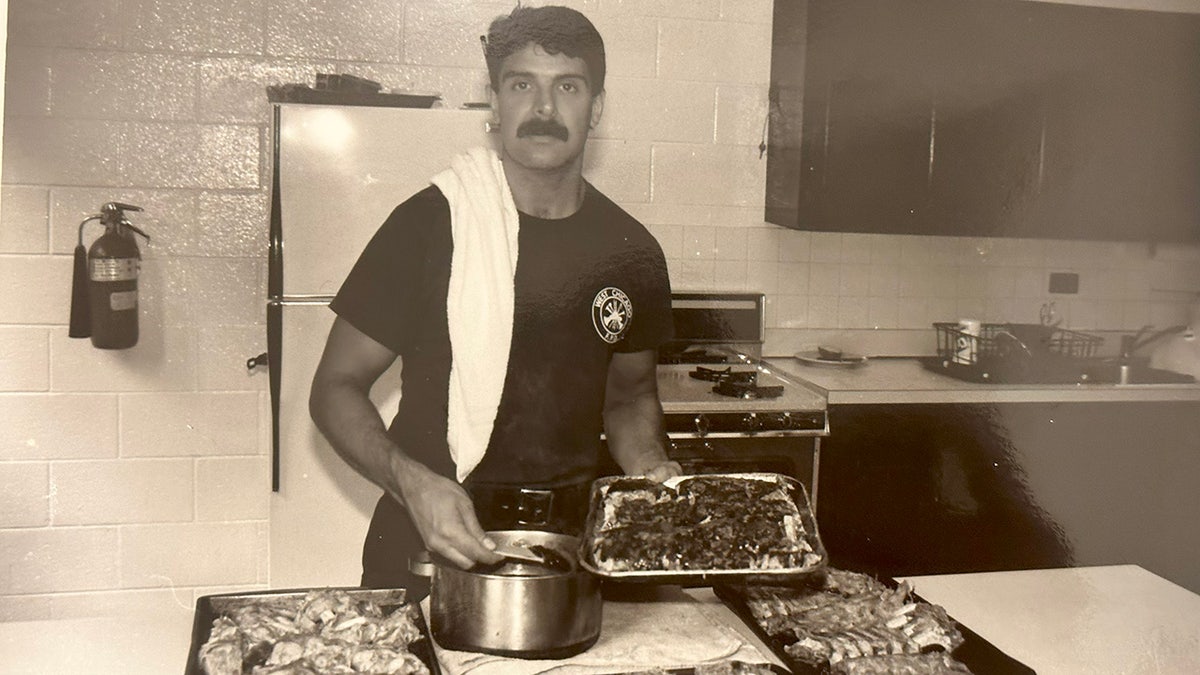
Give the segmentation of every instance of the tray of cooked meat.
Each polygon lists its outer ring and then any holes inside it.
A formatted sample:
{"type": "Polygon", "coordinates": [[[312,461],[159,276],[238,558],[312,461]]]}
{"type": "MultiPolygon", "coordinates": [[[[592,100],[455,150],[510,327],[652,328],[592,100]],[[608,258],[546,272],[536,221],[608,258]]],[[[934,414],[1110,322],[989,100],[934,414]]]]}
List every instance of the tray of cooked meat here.
{"type": "Polygon", "coordinates": [[[942,607],[923,601],[907,584],[828,567],[821,574],[810,579],[808,584],[785,587],[758,585],[724,585],[713,588],[717,596],[738,615],[796,675],[845,675],[928,674],[1023,675],[1035,672],[951,618],[942,607]]]}
{"type": "Polygon", "coordinates": [[[661,483],[638,477],[608,477],[593,481],[589,509],[580,547],[580,565],[599,577],[621,581],[699,585],[721,582],[755,582],[786,583],[804,579],[824,567],[826,556],[803,484],[788,476],[772,473],[739,473],[680,476],[661,483]]]}
{"type": "Polygon", "coordinates": [[[325,675],[335,673],[371,673],[377,675],[440,675],[426,623],[417,605],[409,600],[404,589],[320,588],[206,595],[197,600],[186,675],[325,675]]]}

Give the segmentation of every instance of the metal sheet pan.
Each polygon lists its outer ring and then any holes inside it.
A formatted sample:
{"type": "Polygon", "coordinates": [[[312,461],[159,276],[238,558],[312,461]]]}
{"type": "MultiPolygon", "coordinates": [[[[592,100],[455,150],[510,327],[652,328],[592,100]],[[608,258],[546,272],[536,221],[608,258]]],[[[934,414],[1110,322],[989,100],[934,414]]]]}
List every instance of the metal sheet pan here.
{"type": "Polygon", "coordinates": [[[721,477],[774,482],[783,488],[797,508],[804,531],[801,535],[814,552],[813,560],[801,567],[766,569],[649,570],[609,571],[601,569],[596,561],[595,550],[603,517],[605,499],[611,490],[646,485],[646,478],[616,476],[597,479],[592,485],[588,514],[580,544],[579,561],[583,568],[602,578],[623,582],[701,586],[719,583],[762,583],[785,584],[804,581],[823,570],[828,557],[820,538],[805,488],[802,483],[789,476],[773,473],[729,473],[679,476],[663,483],[664,487],[672,490],[686,480],[702,477],[721,477]]]}
{"type": "Polygon", "coordinates": [[[335,587],[318,589],[286,589],[246,593],[235,593],[207,595],[197,599],[194,617],[191,642],[185,675],[206,675],[199,661],[199,649],[208,641],[214,620],[234,608],[288,599],[299,599],[312,590],[338,590],[347,592],[353,598],[372,601],[381,606],[385,612],[393,611],[409,603],[415,608],[416,624],[423,636],[408,647],[429,668],[431,675],[441,675],[440,667],[435,656],[427,624],[418,604],[408,602],[406,588],[382,589],[367,589],[355,587],[335,587]]]}
{"type": "MultiPolygon", "coordinates": [[[[1006,653],[951,617],[964,639],[963,643],[951,652],[951,656],[964,664],[976,675],[1034,675],[1035,671],[1006,653]]],[[[825,667],[815,667],[808,663],[796,659],[787,653],[786,646],[792,642],[778,635],[769,634],[756,620],[748,604],[746,595],[733,585],[714,587],[715,593],[772,651],[795,675],[827,675],[830,671],[825,667]]],[[[893,589],[900,585],[893,579],[883,578],[881,582],[893,589]]],[[[915,601],[926,602],[914,592],[911,596],[915,601]]]]}

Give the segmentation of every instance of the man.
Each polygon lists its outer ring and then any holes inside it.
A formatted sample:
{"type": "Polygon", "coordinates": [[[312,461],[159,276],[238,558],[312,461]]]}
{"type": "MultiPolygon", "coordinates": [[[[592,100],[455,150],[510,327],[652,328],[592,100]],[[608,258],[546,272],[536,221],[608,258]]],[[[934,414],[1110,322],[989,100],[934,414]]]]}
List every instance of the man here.
{"type": "Polygon", "coordinates": [[[656,347],[671,336],[670,290],[661,248],[643,227],[584,180],[581,171],[588,133],[600,120],[604,101],[605,56],[601,36],[582,14],[563,7],[519,8],[492,23],[484,45],[491,83],[492,124],[498,126],[500,150],[434,178],[435,183],[398,206],[371,241],[330,307],[338,312],[312,386],[310,410],[318,427],[346,462],[383,489],[363,550],[363,586],[405,586],[421,594],[428,585],[407,572],[408,558],[424,548],[463,568],[500,561],[484,531],[526,528],[578,533],[586,514],[588,485],[597,476],[603,430],[611,455],[623,471],[662,480],[680,473],[679,465],[667,459],[655,375],[656,347]],[[368,398],[370,387],[398,356],[403,366],[402,397],[397,414],[387,430],[368,398]],[[500,355],[496,369],[475,371],[486,381],[495,372],[498,404],[471,407],[489,385],[462,378],[464,370],[488,358],[460,345],[479,345],[500,355]],[[504,266],[505,249],[516,243],[510,284],[502,274],[471,280],[479,268],[504,266]],[[481,206],[490,157],[502,185],[481,206]],[[490,238],[500,252],[478,255],[478,240],[490,238]],[[468,225],[480,212],[496,214],[473,231],[468,225]],[[480,437],[487,451],[471,456],[470,439],[480,437]],[[505,229],[514,225],[515,240],[504,241],[505,229]],[[477,289],[479,294],[461,294],[464,283],[477,289]]]}

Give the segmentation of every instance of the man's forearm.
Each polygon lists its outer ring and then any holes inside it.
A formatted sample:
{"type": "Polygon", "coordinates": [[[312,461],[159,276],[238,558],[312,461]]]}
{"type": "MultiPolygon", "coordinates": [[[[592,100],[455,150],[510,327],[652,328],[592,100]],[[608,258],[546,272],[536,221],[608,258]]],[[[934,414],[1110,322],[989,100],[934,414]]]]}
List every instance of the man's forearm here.
{"type": "Polygon", "coordinates": [[[317,427],[333,448],[349,465],[366,478],[382,488],[392,497],[403,503],[402,489],[398,478],[412,472],[417,463],[403,452],[389,437],[382,419],[367,394],[352,382],[330,382],[314,387],[310,400],[310,413],[317,427]]]}
{"type": "Polygon", "coordinates": [[[609,406],[604,413],[604,423],[610,454],[626,474],[643,474],[668,460],[665,448],[666,441],[661,404],[655,392],[646,392],[609,406]]]}

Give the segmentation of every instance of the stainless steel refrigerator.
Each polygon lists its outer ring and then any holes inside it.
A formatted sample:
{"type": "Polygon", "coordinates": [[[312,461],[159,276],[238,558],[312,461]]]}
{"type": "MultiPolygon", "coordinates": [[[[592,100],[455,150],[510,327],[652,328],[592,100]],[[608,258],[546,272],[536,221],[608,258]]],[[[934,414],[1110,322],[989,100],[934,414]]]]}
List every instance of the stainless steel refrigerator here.
{"type": "MultiPolygon", "coordinates": [[[[337,456],[312,423],[307,406],[310,383],[335,314],[326,307],[366,244],[394,207],[427,185],[429,177],[448,166],[451,157],[465,148],[490,142],[485,127],[489,111],[275,103],[272,133],[273,169],[267,316],[268,357],[271,379],[273,478],[270,518],[269,585],[276,588],[359,584],[361,572],[361,549],[370,515],[381,490],[357,474],[337,456]]],[[[376,384],[371,397],[389,424],[399,399],[399,361],[376,384]]]]}

